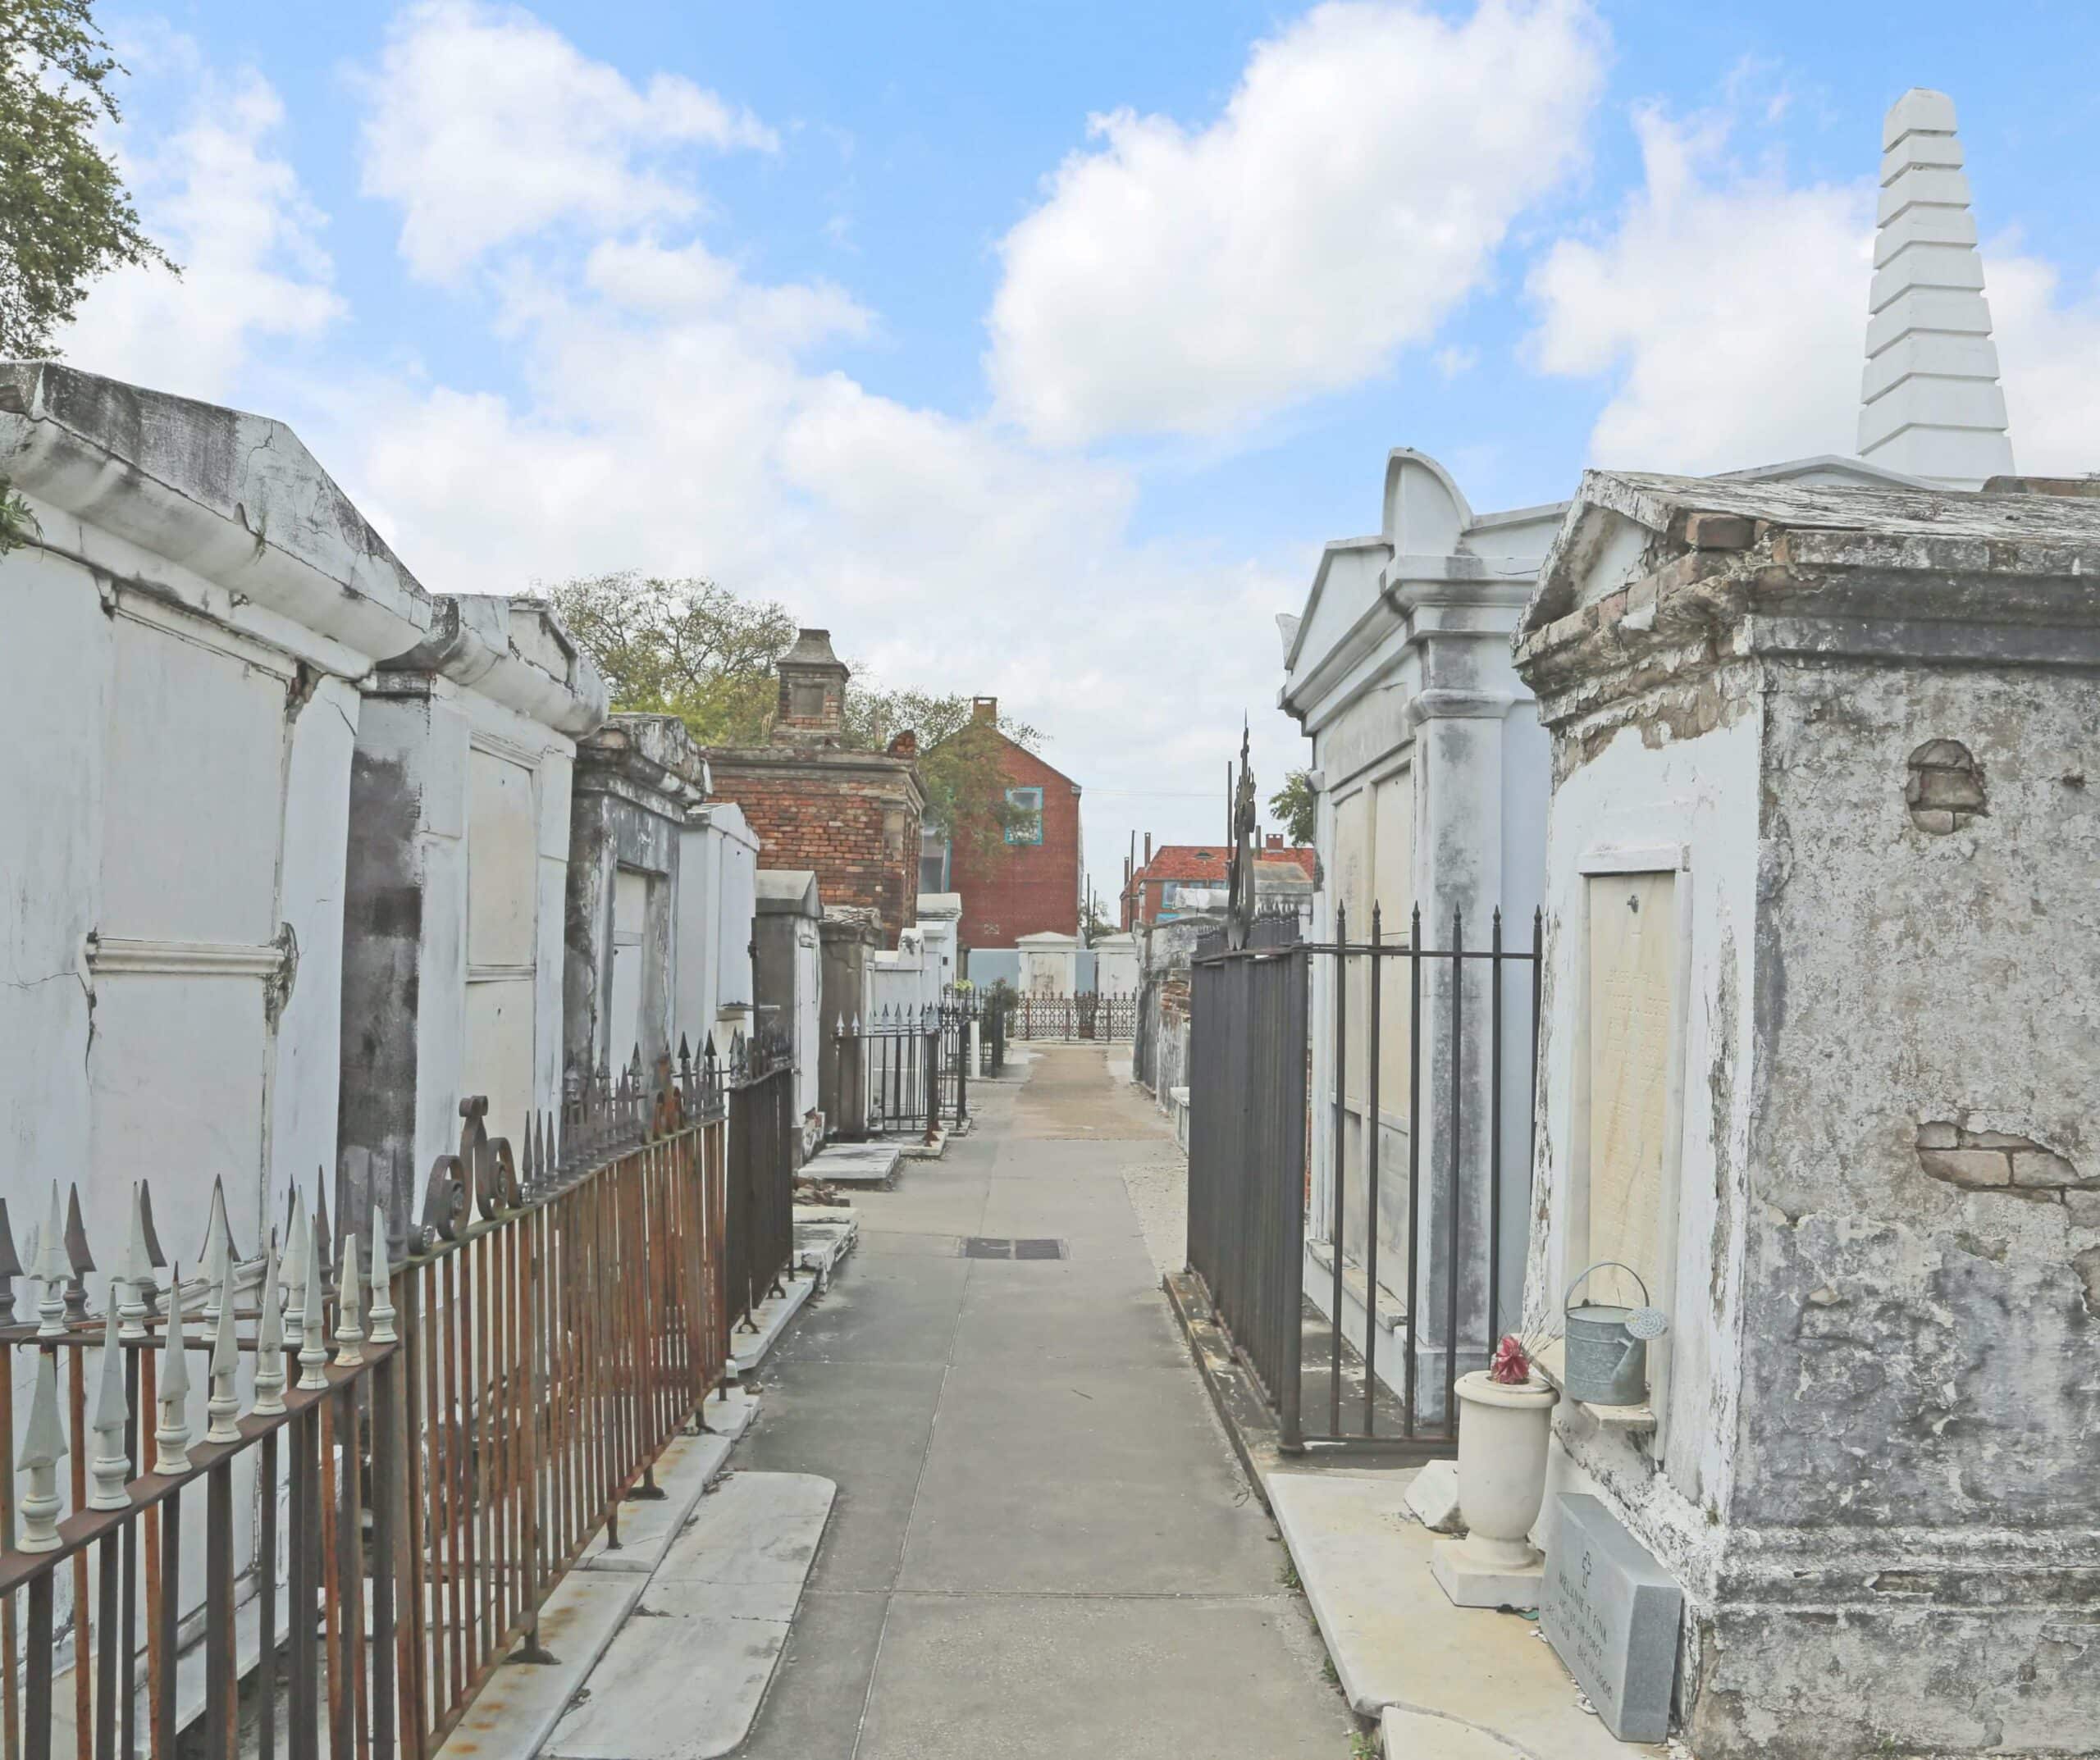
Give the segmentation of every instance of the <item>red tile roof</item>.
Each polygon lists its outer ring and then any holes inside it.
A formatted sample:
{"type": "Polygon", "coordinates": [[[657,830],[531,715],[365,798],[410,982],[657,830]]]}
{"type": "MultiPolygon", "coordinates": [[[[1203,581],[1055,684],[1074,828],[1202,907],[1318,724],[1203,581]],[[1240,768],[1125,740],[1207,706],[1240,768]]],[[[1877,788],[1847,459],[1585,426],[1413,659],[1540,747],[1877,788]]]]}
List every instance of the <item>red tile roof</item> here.
{"type": "MultiPolygon", "coordinates": [[[[1162,846],[1155,850],[1151,861],[1140,868],[1135,878],[1139,882],[1225,882],[1230,849],[1226,845],[1204,846],[1162,846]]],[[[1256,849],[1257,866],[1269,863],[1292,864],[1299,868],[1309,881],[1316,873],[1316,851],[1309,846],[1256,849]]]]}

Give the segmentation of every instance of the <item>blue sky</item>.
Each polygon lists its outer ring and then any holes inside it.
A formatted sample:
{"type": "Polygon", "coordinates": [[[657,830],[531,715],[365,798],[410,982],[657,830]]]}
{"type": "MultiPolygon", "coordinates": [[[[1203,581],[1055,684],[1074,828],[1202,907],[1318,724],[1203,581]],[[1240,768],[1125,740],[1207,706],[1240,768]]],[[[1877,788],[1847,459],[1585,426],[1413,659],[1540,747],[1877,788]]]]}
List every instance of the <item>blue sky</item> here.
{"type": "Polygon", "coordinates": [[[1701,471],[1851,446],[1881,112],[1909,84],[1938,85],[1958,103],[2023,468],[2080,470],[2100,370],[2099,244],[2087,189],[2100,9],[2066,4],[1888,8],[1599,3],[1108,6],[548,4],[103,7],[134,71],[120,142],[145,214],[191,269],[182,285],[119,276],[94,294],[68,350],[75,363],[288,418],[435,590],[491,590],[615,567],[701,574],[783,601],[888,682],[996,692],[1050,736],[1045,754],[1087,786],[1089,861],[1105,893],[1130,829],[1185,841],[1217,835],[1220,773],[1247,709],[1265,784],[1300,754],[1276,712],[1276,612],[1299,608],[1322,541],[1373,527],[1385,451],[1406,443],[1445,458],[1480,508],[1560,499],[1587,461],[1701,471]]]}

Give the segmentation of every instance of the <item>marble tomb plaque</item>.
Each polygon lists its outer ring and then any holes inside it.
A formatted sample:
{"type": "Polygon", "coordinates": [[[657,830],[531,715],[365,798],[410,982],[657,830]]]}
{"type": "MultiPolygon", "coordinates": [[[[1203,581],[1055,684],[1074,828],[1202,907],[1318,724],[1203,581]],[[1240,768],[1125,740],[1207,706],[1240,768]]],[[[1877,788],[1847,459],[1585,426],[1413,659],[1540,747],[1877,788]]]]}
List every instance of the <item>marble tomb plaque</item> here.
{"type": "MultiPolygon", "coordinates": [[[[1660,872],[1594,877],[1588,881],[1590,1112],[1586,1264],[1612,1260],[1632,1265],[1655,1291],[1660,1289],[1664,1250],[1664,1179],[1677,960],[1674,874],[1660,872]]],[[[1632,1291],[1609,1284],[1588,1299],[1633,1301],[1632,1291]]]]}
{"type": "Polygon", "coordinates": [[[1667,1735],[1684,1596],[1678,1583],[1596,1497],[1579,1493],[1559,1495],[1546,1552],[1541,1622],[1545,1635],[1614,1736],[1623,1741],[1659,1742],[1667,1735]]]}

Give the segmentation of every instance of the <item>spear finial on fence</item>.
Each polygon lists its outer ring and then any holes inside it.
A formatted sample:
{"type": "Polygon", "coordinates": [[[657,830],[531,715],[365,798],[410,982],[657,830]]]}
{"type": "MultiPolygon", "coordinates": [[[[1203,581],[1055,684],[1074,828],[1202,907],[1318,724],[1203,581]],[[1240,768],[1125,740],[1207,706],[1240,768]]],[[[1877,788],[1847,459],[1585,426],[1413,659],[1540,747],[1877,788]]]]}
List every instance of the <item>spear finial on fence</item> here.
{"type": "Polygon", "coordinates": [[[89,1246],[80,1207],[78,1183],[72,1183],[70,1192],[65,1246],[71,1274],[66,1293],[66,1316],[69,1322],[87,1319],[86,1274],[97,1270],[89,1246]]]}
{"type": "Polygon", "coordinates": [[[39,1323],[37,1336],[40,1338],[64,1336],[65,1286],[71,1276],[71,1265],[65,1248],[63,1218],[58,1181],[52,1180],[46,1219],[39,1233],[32,1273],[42,1284],[39,1305],[39,1323]]]}
{"type": "Polygon", "coordinates": [[[96,1444],[88,1462],[93,1481],[87,1499],[88,1508],[102,1511],[123,1510],[130,1507],[126,1487],[129,1467],[125,1439],[129,1417],[121,1334],[119,1321],[118,1279],[112,1278],[108,1293],[98,1393],[92,1424],[96,1444]]]}
{"type": "Polygon", "coordinates": [[[153,1308],[153,1266],[148,1233],[146,1187],[144,1180],[133,1182],[132,1204],[126,1252],[119,1273],[124,1295],[120,1311],[120,1338],[138,1341],[149,1336],[145,1323],[153,1308]]]}
{"type": "Polygon", "coordinates": [[[26,1434],[18,1466],[29,1475],[29,1485],[20,1502],[22,1526],[20,1549],[29,1553],[57,1550],[61,1543],[57,1530],[61,1503],[57,1491],[57,1466],[69,1452],[59,1412],[55,1351],[39,1355],[35,1384],[26,1434]]]}
{"type": "Polygon", "coordinates": [[[285,1341],[295,1349],[304,1343],[303,1324],[304,1295],[311,1257],[313,1229],[307,1218],[302,1192],[295,1185],[292,1194],[285,1251],[281,1271],[285,1293],[285,1341]]]}
{"type": "Polygon", "coordinates": [[[222,1179],[215,1176],[212,1191],[206,1236],[200,1254],[208,1289],[203,1317],[208,1326],[216,1326],[221,1311],[223,1297],[229,1296],[232,1257],[230,1229],[227,1221],[222,1179]]]}
{"type": "Polygon", "coordinates": [[[328,1385],[324,1371],[327,1359],[324,1334],[321,1276],[318,1270],[321,1223],[317,1220],[310,1227],[308,1269],[302,1288],[299,1362],[302,1372],[296,1386],[302,1391],[323,1391],[328,1385]]]}
{"type": "Polygon", "coordinates": [[[344,1368],[357,1367],[363,1361],[360,1346],[364,1338],[360,1325],[360,1272],[354,1233],[345,1235],[339,1268],[337,1293],[338,1323],[335,1336],[337,1347],[337,1366],[344,1368]]]}
{"type": "Polygon", "coordinates": [[[390,1298],[391,1276],[381,1216],[375,1206],[370,1277],[372,1301],[370,1342],[377,1344],[398,1343],[395,1324],[396,1312],[390,1298]]]}
{"type": "Polygon", "coordinates": [[[209,1361],[208,1425],[204,1440],[212,1443],[236,1443],[241,1439],[238,1426],[239,1405],[235,1379],[239,1361],[235,1302],[229,1272],[218,1289],[216,1334],[209,1361]]]}
{"type": "Polygon", "coordinates": [[[285,1327],[276,1247],[273,1238],[267,1250],[260,1299],[261,1314],[258,1330],[258,1347],[253,1411],[257,1416],[273,1416],[285,1410],[282,1395],[286,1378],[285,1362],[285,1327]]]}
{"type": "Polygon", "coordinates": [[[325,1284],[332,1252],[336,1249],[336,1238],[330,1225],[327,1202],[327,1183],[325,1170],[317,1167],[317,1201],[313,1213],[314,1224],[312,1238],[313,1255],[308,1265],[308,1281],[325,1284]]]}
{"type": "Polygon", "coordinates": [[[0,1197],[0,1325],[12,1325],[15,1299],[13,1280],[25,1274],[12,1236],[6,1200],[0,1197]]]}
{"type": "Polygon", "coordinates": [[[180,1262],[171,1267],[169,1323],[163,1343],[163,1361],[158,1388],[159,1420],[155,1434],[157,1455],[154,1472],[163,1476],[184,1474],[189,1467],[186,1402],[189,1384],[185,1358],[184,1325],[181,1315],[180,1262]]]}

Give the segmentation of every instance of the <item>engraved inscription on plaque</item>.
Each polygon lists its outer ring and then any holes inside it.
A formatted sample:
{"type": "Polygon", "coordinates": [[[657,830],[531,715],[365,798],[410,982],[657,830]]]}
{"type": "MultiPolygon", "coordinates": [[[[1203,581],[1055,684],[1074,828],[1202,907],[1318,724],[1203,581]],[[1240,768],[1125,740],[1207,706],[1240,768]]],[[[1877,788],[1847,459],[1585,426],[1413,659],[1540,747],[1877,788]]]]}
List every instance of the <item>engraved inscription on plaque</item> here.
{"type": "Polygon", "coordinates": [[[1546,1553],[1541,1622],[1546,1636],[1614,1737],[1625,1741],[1659,1741],[1667,1733],[1683,1601],[1682,1589],[1597,1497],[1564,1493],[1558,1498],[1546,1553]]]}

